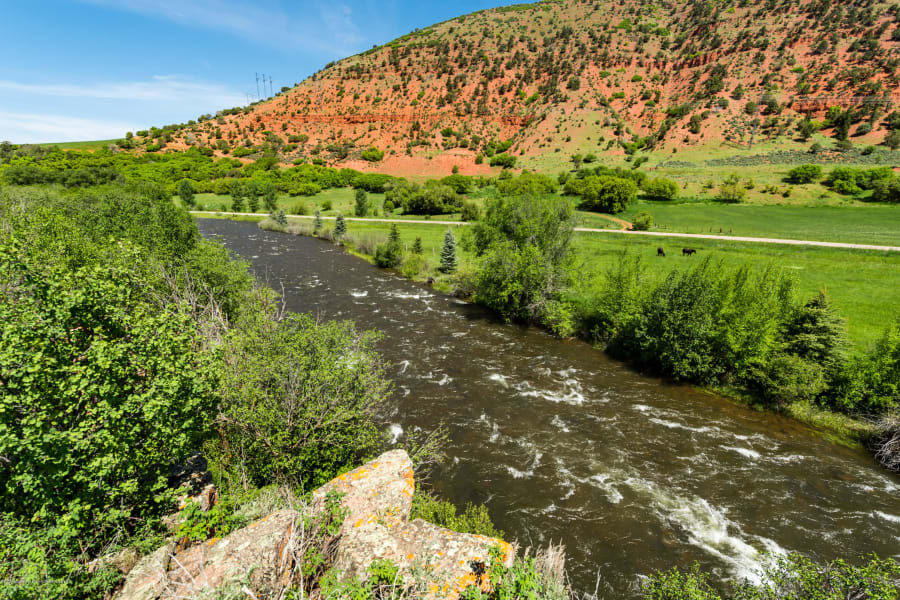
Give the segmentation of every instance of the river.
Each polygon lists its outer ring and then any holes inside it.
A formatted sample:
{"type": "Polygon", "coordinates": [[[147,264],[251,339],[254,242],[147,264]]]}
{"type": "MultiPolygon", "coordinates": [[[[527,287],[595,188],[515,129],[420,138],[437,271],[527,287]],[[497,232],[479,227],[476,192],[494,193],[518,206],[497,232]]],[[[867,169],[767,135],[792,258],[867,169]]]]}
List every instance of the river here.
{"type": "Polygon", "coordinates": [[[600,597],[637,598],[640,575],[697,562],[720,578],[755,578],[768,553],[799,551],[824,561],[871,552],[900,558],[900,478],[877,467],[867,453],[832,444],[793,420],[755,411],[692,388],[645,377],[580,341],[560,341],[539,330],[502,324],[481,309],[378,269],[326,242],[259,230],[255,223],[200,219],[199,230],[250,261],[257,276],[284,292],[288,309],[329,319],[354,320],[360,329],[376,329],[384,334],[379,346],[395,383],[392,413],[384,416],[387,429],[398,439],[417,427],[429,431],[442,422],[450,429],[449,461],[432,482],[440,495],[460,505],[470,502],[486,503],[497,526],[524,548],[562,541],[567,550],[567,566],[574,588],[592,593],[599,578],[600,597]]]}

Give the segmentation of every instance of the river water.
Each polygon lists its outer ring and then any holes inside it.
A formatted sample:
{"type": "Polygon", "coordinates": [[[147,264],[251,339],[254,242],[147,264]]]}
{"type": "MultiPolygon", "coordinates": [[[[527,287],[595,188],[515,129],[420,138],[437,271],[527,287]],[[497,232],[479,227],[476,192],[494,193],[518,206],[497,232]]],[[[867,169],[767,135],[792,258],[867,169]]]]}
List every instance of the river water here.
{"type": "Polygon", "coordinates": [[[601,597],[636,598],[641,574],[697,562],[721,578],[755,578],[768,553],[799,551],[824,561],[871,552],[900,558],[900,478],[878,468],[868,454],[828,443],[792,420],[754,411],[693,389],[642,376],[582,342],[558,340],[538,330],[506,325],[491,318],[485,311],[376,268],[321,240],[261,231],[254,223],[199,219],[200,231],[250,261],[256,274],[277,289],[283,284],[288,309],[330,319],[350,319],[361,329],[376,329],[384,334],[378,348],[390,363],[396,390],[386,424],[395,439],[416,428],[431,430],[443,421],[451,432],[448,464],[433,478],[438,494],[457,503],[486,503],[496,524],[524,548],[560,541],[566,546],[568,572],[576,590],[593,592],[598,580],[601,597]]]}

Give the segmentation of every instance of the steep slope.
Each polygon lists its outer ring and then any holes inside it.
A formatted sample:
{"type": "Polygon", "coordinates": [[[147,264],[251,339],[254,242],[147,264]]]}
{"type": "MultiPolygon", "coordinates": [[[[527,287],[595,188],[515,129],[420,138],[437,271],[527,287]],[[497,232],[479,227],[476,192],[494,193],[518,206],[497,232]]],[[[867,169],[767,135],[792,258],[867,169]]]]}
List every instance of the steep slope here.
{"type": "Polygon", "coordinates": [[[198,145],[240,154],[268,147],[290,161],[301,158],[365,168],[362,151],[374,146],[386,154],[378,169],[396,172],[447,172],[454,163],[467,173],[484,172],[500,141],[511,140],[510,154],[525,158],[556,152],[632,153],[640,149],[668,150],[711,142],[747,145],[754,139],[781,135],[796,136],[798,123],[808,114],[807,130],[838,127],[837,135],[859,134],[866,143],[881,143],[886,131],[882,118],[890,111],[889,100],[900,100],[900,3],[871,0],[777,0],[718,3],[702,0],[678,1],[548,0],[469,14],[431,27],[331,65],[295,87],[256,105],[230,111],[172,132],[150,132],[150,136],[176,147],[198,145]],[[489,155],[483,164],[475,164],[478,154],[489,155]]]}

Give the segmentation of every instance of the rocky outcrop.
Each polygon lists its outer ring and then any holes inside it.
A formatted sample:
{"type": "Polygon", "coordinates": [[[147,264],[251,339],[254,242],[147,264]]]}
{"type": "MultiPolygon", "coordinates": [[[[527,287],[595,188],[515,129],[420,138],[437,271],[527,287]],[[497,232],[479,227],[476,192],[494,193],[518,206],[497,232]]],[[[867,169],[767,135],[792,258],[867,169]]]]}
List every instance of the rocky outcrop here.
{"type": "MultiPolygon", "coordinates": [[[[181,550],[170,544],[141,559],[128,575],[124,586],[116,596],[117,600],[157,600],[193,597],[237,585],[245,594],[261,599],[275,596],[289,585],[296,570],[295,561],[305,525],[325,510],[327,497],[333,492],[339,493],[344,517],[335,540],[334,565],[344,577],[366,578],[369,566],[375,559],[387,559],[397,566],[404,580],[415,585],[426,596],[432,598],[457,598],[464,588],[475,585],[487,590],[491,585],[485,569],[491,550],[498,547],[504,565],[511,566],[515,549],[504,541],[483,536],[457,533],[418,519],[409,520],[415,486],[412,464],[405,451],[391,451],[373,461],[335,479],[313,493],[311,505],[303,511],[280,510],[221,539],[213,539],[181,550]]],[[[204,492],[203,497],[214,501],[214,494],[204,492]]]]}

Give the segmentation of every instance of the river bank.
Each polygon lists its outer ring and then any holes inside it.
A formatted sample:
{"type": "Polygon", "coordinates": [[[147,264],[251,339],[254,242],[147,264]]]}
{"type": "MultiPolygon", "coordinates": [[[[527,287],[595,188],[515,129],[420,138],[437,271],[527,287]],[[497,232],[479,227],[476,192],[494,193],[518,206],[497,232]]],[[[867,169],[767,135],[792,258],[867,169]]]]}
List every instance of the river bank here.
{"type": "MultiPolygon", "coordinates": [[[[879,430],[873,421],[861,420],[820,408],[806,402],[796,402],[778,407],[766,405],[758,398],[739,388],[723,386],[706,387],[697,386],[706,392],[724,397],[731,401],[760,410],[773,411],[790,417],[814,429],[829,441],[853,448],[865,449],[879,430]]],[[[256,219],[252,217],[235,217],[240,220],[258,221],[261,228],[282,233],[310,236],[332,241],[331,229],[325,229],[317,236],[313,229],[312,223],[293,221],[286,226],[280,225],[271,219],[256,219]]],[[[452,295],[456,292],[453,278],[432,270],[412,271],[397,268],[392,270],[400,275],[418,283],[429,283],[435,290],[452,295]]],[[[341,244],[347,252],[374,265],[374,242],[370,239],[361,244],[351,234],[341,244]]],[[[462,298],[468,302],[472,299],[462,298]]]]}

